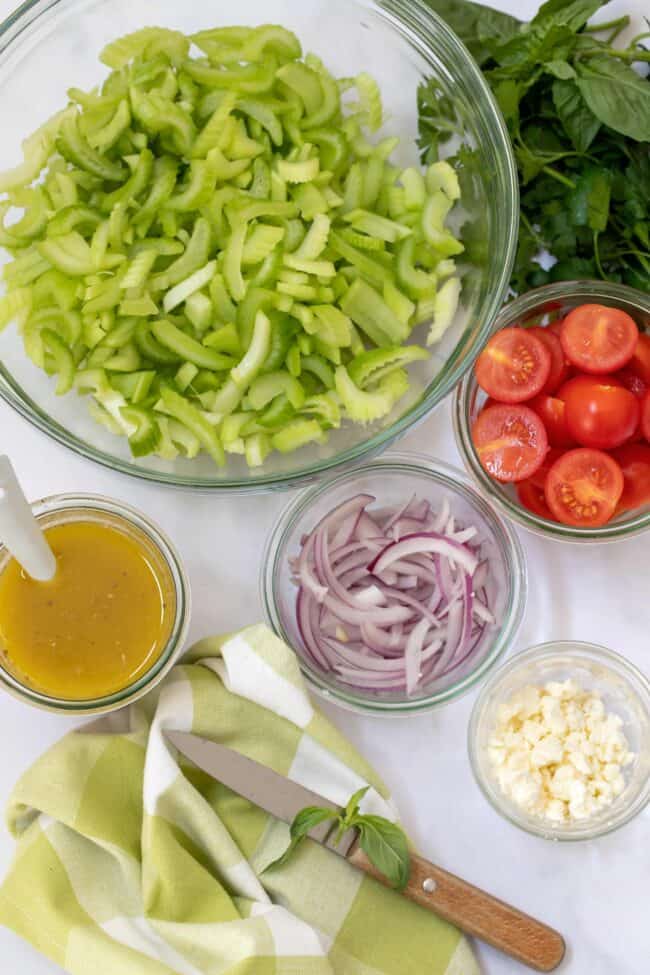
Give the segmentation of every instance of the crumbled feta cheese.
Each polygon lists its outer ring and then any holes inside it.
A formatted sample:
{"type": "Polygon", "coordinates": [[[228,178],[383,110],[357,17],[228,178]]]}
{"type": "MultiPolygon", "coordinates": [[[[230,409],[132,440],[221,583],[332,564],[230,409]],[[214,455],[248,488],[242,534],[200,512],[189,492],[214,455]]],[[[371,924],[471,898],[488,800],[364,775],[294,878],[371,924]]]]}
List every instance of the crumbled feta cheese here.
{"type": "Polygon", "coordinates": [[[549,682],[541,688],[528,685],[520,689],[498,708],[496,725],[488,742],[488,754],[501,789],[516,804],[528,812],[558,823],[586,819],[614,801],[626,788],[622,769],[635,760],[623,731],[623,721],[618,715],[606,712],[604,702],[598,693],[584,691],[573,679],[561,682],[549,682]]]}

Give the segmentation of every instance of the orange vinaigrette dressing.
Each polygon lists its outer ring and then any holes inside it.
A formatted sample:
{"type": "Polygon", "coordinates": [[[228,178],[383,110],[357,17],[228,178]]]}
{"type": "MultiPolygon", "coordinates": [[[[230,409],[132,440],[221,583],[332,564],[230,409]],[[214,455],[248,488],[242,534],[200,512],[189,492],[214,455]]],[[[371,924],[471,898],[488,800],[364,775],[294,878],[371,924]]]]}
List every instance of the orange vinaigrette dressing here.
{"type": "Polygon", "coordinates": [[[133,684],[155,664],[167,641],[173,616],[172,585],[167,566],[155,566],[150,553],[136,538],[98,521],[72,521],[46,528],[44,533],[57,559],[57,572],[52,582],[34,582],[12,558],[0,574],[0,660],[15,677],[43,694],[69,700],[88,700],[113,694],[133,684]]]}

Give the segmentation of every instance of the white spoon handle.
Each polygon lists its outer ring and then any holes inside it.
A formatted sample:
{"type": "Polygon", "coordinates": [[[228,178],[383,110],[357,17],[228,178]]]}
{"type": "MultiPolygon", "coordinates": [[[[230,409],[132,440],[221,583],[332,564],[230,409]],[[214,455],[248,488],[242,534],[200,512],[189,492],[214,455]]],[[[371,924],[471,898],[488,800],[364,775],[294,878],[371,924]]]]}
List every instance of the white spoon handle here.
{"type": "Polygon", "coordinates": [[[29,576],[38,581],[47,581],[52,579],[56,571],[56,560],[20,486],[10,461],[6,456],[0,456],[0,540],[6,547],[29,576]]]}

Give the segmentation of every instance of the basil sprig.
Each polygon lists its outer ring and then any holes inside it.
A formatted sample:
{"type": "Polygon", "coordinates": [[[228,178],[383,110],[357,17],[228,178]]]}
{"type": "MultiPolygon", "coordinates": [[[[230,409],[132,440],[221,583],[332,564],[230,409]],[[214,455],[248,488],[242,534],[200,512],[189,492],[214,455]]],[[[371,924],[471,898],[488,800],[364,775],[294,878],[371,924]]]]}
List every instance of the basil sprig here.
{"type": "MultiPolygon", "coordinates": [[[[650,74],[633,68],[650,62],[647,28],[622,47],[615,42],[631,20],[626,15],[604,22],[590,24],[590,19],[607,0],[546,0],[529,23],[469,0],[425,0],[426,4],[442,16],[470,49],[497,101],[509,130],[519,174],[521,215],[518,250],[510,286],[519,294],[544,283],[580,278],[596,278],[628,284],[643,291],[650,291],[650,74]],[[538,258],[545,249],[556,261],[550,268],[538,258]]],[[[420,140],[424,161],[433,161],[446,143],[460,176],[463,199],[468,199],[482,161],[476,150],[463,145],[454,150],[458,124],[457,105],[441,91],[435,77],[422,82],[418,92],[420,140]]],[[[466,253],[476,263],[490,259],[484,250],[485,230],[481,216],[462,228],[466,253]]]]}
{"type": "Polygon", "coordinates": [[[297,814],[290,828],[291,842],[284,854],[271,865],[275,866],[285,863],[312,829],[324,821],[331,820],[336,828],[337,843],[348,829],[354,828],[358,830],[360,846],[376,869],[383,875],[394,889],[403,890],[407,885],[410,873],[410,857],[406,835],[399,826],[381,816],[359,813],[359,806],[369,787],[364,787],[353,794],[345,808],[339,812],[316,806],[306,807],[297,814]]]}

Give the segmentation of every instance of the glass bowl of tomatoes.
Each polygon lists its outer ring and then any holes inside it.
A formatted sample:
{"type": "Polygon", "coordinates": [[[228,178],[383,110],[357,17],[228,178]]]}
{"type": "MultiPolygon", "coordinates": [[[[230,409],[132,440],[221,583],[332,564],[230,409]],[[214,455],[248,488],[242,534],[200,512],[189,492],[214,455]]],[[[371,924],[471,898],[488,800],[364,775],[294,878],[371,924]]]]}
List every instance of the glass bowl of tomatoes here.
{"type": "Polygon", "coordinates": [[[531,531],[561,540],[602,542],[627,537],[650,527],[650,296],[631,287],[603,281],[573,281],[548,285],[518,297],[503,308],[473,370],[456,389],[453,418],[457,443],[467,469],[486,495],[509,517],[531,531]]]}

